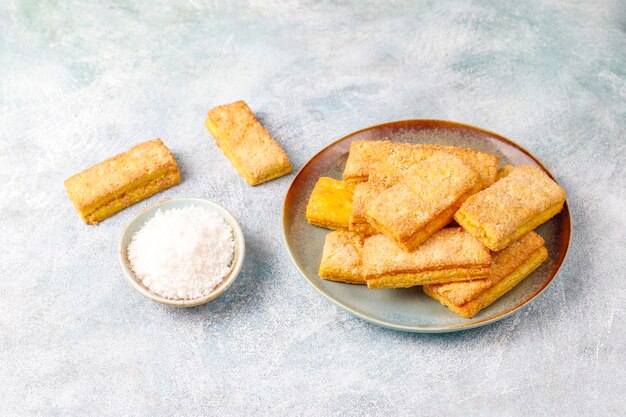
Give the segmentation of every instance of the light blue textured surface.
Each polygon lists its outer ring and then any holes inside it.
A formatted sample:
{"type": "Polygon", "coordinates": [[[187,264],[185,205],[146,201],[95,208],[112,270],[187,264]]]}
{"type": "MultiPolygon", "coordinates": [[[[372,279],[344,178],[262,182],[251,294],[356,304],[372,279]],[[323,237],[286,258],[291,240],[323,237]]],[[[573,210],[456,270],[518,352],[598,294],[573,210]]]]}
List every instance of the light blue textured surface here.
{"type": "Polygon", "coordinates": [[[6,1],[0,2],[0,342],[0,415],[366,415],[383,414],[406,415],[623,415],[625,408],[626,276],[626,8],[622,1],[398,1],[366,6],[360,2],[190,1],[6,1]],[[346,133],[380,122],[408,118],[442,118],[473,124],[508,136],[541,158],[567,190],[575,228],[569,258],[553,285],[522,313],[486,328],[450,335],[414,335],[382,329],[348,315],[323,298],[298,275],[281,242],[281,206],[291,176],[254,188],[247,186],[217,149],[202,122],[210,106],[245,98],[275,138],[284,146],[296,170],[324,145],[346,133]],[[194,196],[216,200],[239,217],[249,247],[241,276],[224,296],[205,307],[188,310],[170,309],[147,300],[126,284],[116,260],[116,243],[123,226],[139,208],[172,196],[194,196]],[[66,197],[62,180],[87,166],[158,135],[177,155],[184,182],[93,227],[82,224],[66,197]]]}

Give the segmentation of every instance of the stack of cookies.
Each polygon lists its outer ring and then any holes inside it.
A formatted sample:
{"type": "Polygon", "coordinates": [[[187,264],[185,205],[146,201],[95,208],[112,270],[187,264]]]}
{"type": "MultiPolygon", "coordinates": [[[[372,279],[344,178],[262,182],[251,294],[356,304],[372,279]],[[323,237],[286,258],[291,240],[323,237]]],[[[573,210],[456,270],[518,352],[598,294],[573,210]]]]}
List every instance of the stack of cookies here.
{"type": "Polygon", "coordinates": [[[499,160],[496,155],[449,146],[422,144],[417,145],[387,141],[357,141],[352,143],[343,175],[343,181],[322,177],[313,189],[306,211],[307,220],[314,225],[335,230],[326,236],[319,273],[323,279],[365,285],[371,288],[400,288],[423,286],[424,292],[448,307],[458,315],[470,318],[499,298],[536,269],[548,256],[543,239],[532,230],[560,212],[565,201],[565,191],[539,168],[528,166],[498,168],[499,160]]]}

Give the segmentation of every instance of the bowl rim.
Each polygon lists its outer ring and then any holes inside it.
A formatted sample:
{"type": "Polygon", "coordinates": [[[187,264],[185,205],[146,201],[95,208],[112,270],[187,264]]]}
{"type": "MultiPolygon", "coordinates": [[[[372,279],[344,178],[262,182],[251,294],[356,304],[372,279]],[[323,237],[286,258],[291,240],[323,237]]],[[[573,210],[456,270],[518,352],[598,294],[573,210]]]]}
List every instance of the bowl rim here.
{"type": "Polygon", "coordinates": [[[118,259],[122,270],[126,279],[134,289],[148,298],[156,302],[173,307],[192,307],[205,304],[221,296],[232,284],[236,279],[241,271],[245,255],[245,239],[240,226],[234,215],[221,205],[213,201],[206,199],[194,197],[174,197],[156,202],[140,210],[127,222],[122,231],[118,243],[118,259]],[[128,244],[124,245],[124,239],[128,236],[128,242],[132,239],[128,231],[131,225],[137,222],[140,217],[148,211],[158,207],[176,201],[198,202],[204,205],[208,205],[228,223],[232,227],[235,244],[234,259],[229,274],[208,294],[202,297],[193,299],[170,299],[159,295],[152,292],[144,285],[140,281],[133,272],[130,266],[127,255],[127,250],[128,244]]]}
{"type": "Polygon", "coordinates": [[[288,201],[291,197],[292,188],[307,166],[320,157],[323,152],[353,137],[365,132],[377,129],[410,127],[418,124],[456,128],[467,128],[487,135],[521,151],[529,157],[552,179],[556,181],[555,177],[541,161],[532,153],[516,142],[508,138],[490,130],[464,123],[448,120],[423,118],[425,119],[405,119],[376,124],[351,132],[328,144],[318,151],[302,165],[290,183],[283,201],[282,214],[282,232],[283,242],[292,261],[299,273],[318,293],[322,294],[325,298],[354,316],[379,326],[394,330],[415,333],[445,333],[462,331],[484,326],[501,320],[525,308],[535,300],[546,290],[562,270],[563,264],[567,261],[573,230],[572,217],[567,198],[567,196],[560,214],[564,214],[566,243],[563,247],[563,257],[559,260],[550,278],[527,299],[519,304],[497,315],[464,325],[438,326],[428,327],[408,326],[376,318],[351,307],[324,291],[314,283],[296,260],[286,232],[287,226],[286,216],[288,201]]]}

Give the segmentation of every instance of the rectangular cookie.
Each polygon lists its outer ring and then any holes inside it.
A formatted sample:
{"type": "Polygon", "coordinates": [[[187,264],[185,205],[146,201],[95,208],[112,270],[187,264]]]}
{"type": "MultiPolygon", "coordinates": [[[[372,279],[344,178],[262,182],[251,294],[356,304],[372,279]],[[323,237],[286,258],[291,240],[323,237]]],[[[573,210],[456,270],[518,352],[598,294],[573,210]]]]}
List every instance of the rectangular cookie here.
{"type": "Polygon", "coordinates": [[[565,191],[539,168],[528,166],[519,166],[512,169],[509,174],[490,187],[472,196],[465,201],[454,216],[455,220],[464,228],[487,246],[491,250],[496,251],[500,250],[550,219],[561,211],[566,197],[565,191]]]}
{"type": "Polygon", "coordinates": [[[123,209],[161,191],[180,183],[180,172],[174,156],[160,139],[154,139],[135,146],[125,152],[112,157],[66,179],[64,183],[68,196],[85,223],[90,224],[95,224],[109,217],[123,209]]]}
{"type": "Polygon", "coordinates": [[[438,283],[470,280],[488,277],[490,273],[491,256],[489,250],[472,236],[461,228],[446,228],[436,233],[413,251],[405,251],[384,235],[375,235],[366,239],[363,248],[363,274],[369,288],[399,288],[438,283]]]}
{"type": "MultiPolygon", "coordinates": [[[[368,222],[366,215],[366,210],[374,199],[385,190],[401,182],[406,174],[407,169],[414,165],[416,159],[411,157],[417,150],[412,148],[412,152],[405,152],[406,148],[396,147],[394,151],[388,154],[384,160],[380,160],[369,169],[368,180],[356,183],[352,211],[350,218],[350,230],[356,231],[367,234],[374,234],[379,233],[368,222]],[[407,163],[407,158],[411,158],[411,163],[407,163]]],[[[427,156],[433,156],[435,152],[428,150],[424,150],[424,157],[420,161],[427,159],[427,156]]],[[[366,143],[382,143],[380,142],[363,142],[366,143]]]]}
{"type": "Polygon", "coordinates": [[[345,182],[359,182],[368,180],[373,170],[379,170],[390,176],[432,156],[438,151],[444,151],[455,155],[474,168],[480,176],[483,188],[490,186],[496,181],[498,168],[499,158],[494,155],[478,151],[451,146],[428,144],[411,144],[386,141],[355,141],[351,145],[343,176],[345,182]]]}
{"type": "Polygon", "coordinates": [[[548,253],[544,245],[544,240],[534,232],[530,232],[500,251],[492,253],[491,277],[468,282],[457,282],[441,284],[427,285],[422,288],[426,294],[440,302],[458,315],[468,318],[472,318],[480,311],[490,305],[529,275],[547,259],[548,253]]]}
{"type": "Polygon", "coordinates": [[[355,141],[351,143],[350,149],[343,173],[343,180],[350,183],[355,183],[369,180],[368,179],[371,167],[388,157],[392,150],[411,146],[406,144],[395,143],[387,140],[382,141],[355,141]]]}
{"type": "Polygon", "coordinates": [[[347,230],[349,225],[350,216],[352,209],[352,202],[354,190],[353,186],[342,181],[326,177],[320,177],[315,185],[306,208],[306,215],[308,222],[316,226],[337,230],[347,230]]]}
{"type": "Polygon", "coordinates": [[[398,147],[388,154],[385,158],[378,161],[369,168],[369,180],[381,182],[389,186],[395,185],[403,180],[407,175],[407,171],[415,165],[437,155],[444,153],[443,151],[425,147],[424,145],[408,145],[404,147],[398,147]]]}
{"type": "Polygon", "coordinates": [[[349,220],[349,230],[369,235],[375,234],[378,232],[370,226],[365,215],[366,209],[371,201],[383,191],[387,188],[383,183],[375,181],[367,181],[358,183],[354,187],[354,192],[352,204],[352,208],[349,220]]]}
{"type": "Polygon", "coordinates": [[[205,124],[213,136],[218,146],[243,178],[251,185],[257,185],[284,175],[292,171],[288,158],[281,146],[275,141],[257,119],[247,104],[243,100],[232,103],[215,107],[209,111],[205,124]]]}
{"type": "Polygon", "coordinates": [[[450,222],[454,214],[467,198],[482,188],[480,178],[474,169],[459,158],[445,152],[437,152],[434,156],[408,168],[401,182],[385,190],[372,200],[367,207],[365,216],[369,224],[376,230],[392,239],[406,250],[412,250],[450,222]]]}
{"type": "Polygon", "coordinates": [[[346,231],[333,231],[326,235],[319,271],[320,278],[327,280],[356,284],[365,284],[362,269],[362,264],[363,236],[357,233],[346,231]]]}
{"type": "Polygon", "coordinates": [[[441,145],[434,145],[424,144],[423,147],[430,149],[444,151],[456,156],[474,168],[480,176],[483,188],[487,188],[496,182],[497,178],[499,159],[499,157],[495,155],[483,152],[451,146],[441,145]]]}

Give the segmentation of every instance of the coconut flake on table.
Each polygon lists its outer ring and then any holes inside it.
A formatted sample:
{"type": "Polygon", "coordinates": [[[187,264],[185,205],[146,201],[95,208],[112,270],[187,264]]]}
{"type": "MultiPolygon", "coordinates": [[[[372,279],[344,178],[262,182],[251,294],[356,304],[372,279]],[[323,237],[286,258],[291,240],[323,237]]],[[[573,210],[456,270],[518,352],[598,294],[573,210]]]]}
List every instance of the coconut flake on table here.
{"type": "Polygon", "coordinates": [[[142,228],[134,234],[128,248],[128,256],[131,268],[137,277],[151,292],[170,299],[196,299],[209,294],[230,272],[234,257],[235,245],[232,228],[220,215],[197,206],[157,211],[154,217],[144,224],[142,228]]]}

